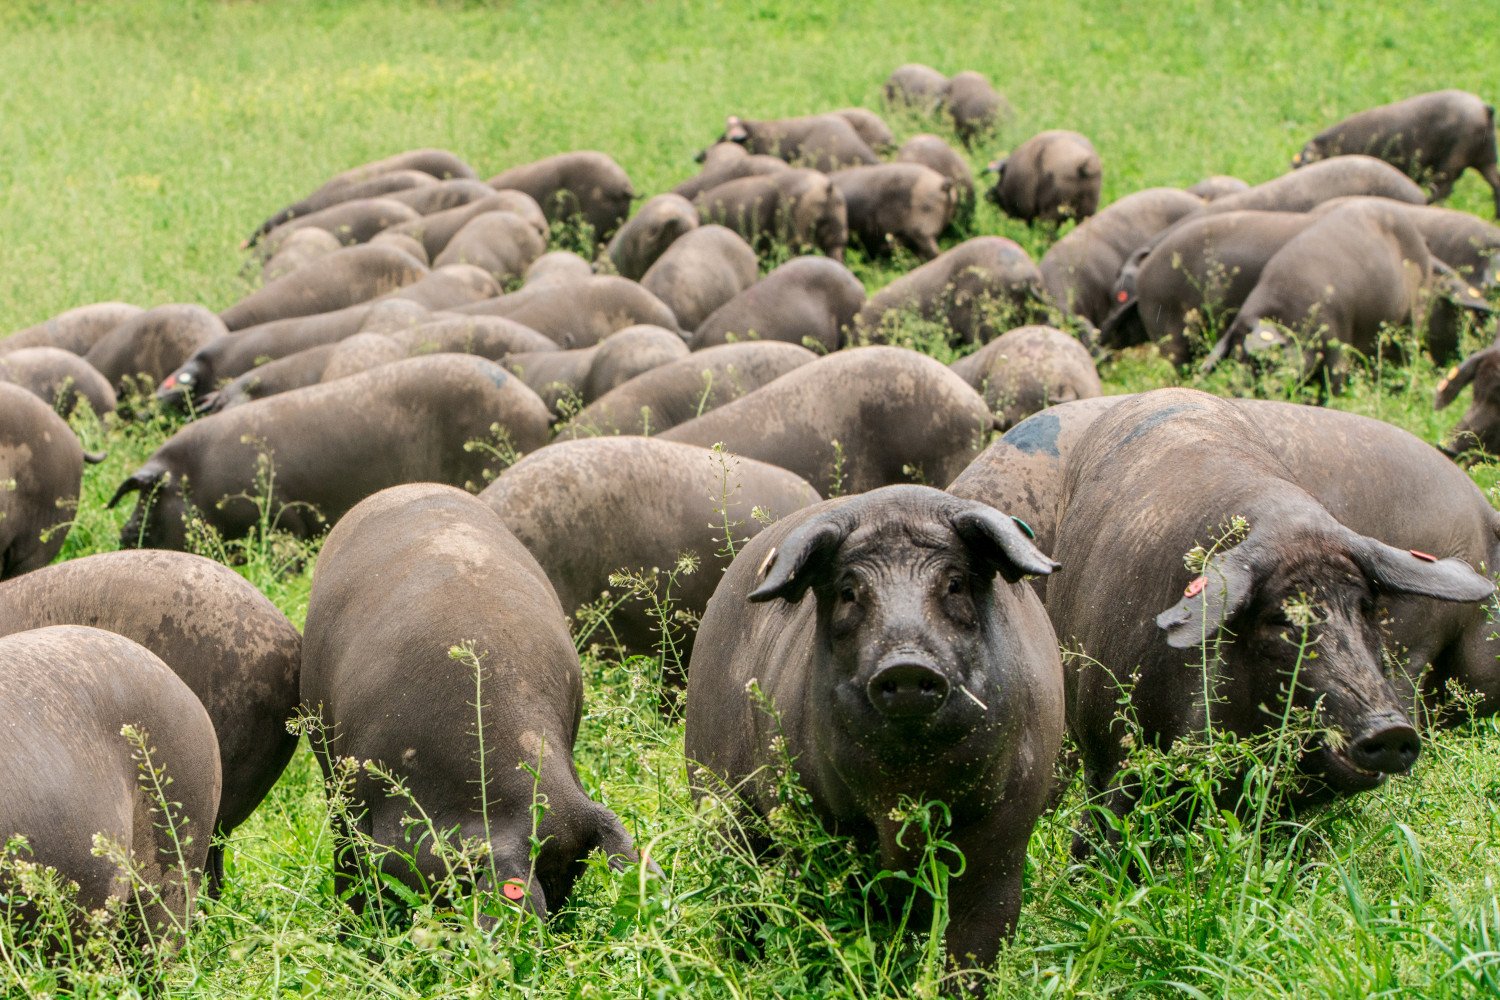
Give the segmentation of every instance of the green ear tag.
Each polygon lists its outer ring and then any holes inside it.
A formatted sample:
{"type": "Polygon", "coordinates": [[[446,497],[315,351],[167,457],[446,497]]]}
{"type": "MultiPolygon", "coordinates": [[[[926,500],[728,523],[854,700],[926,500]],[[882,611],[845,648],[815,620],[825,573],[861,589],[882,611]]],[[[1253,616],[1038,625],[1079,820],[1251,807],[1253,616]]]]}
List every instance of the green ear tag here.
{"type": "Polygon", "coordinates": [[[1011,518],[1023,531],[1030,540],[1035,540],[1036,536],[1035,532],[1028,523],[1012,514],[1011,518]]]}

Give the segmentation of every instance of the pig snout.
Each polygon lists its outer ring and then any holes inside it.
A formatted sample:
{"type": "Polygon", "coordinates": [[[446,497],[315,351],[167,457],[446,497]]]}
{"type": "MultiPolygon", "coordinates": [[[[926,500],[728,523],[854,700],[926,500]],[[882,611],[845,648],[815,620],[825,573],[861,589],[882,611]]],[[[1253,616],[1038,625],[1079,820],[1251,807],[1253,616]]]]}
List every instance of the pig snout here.
{"type": "Polygon", "coordinates": [[[894,720],[911,720],[932,716],[946,703],[951,688],[948,680],[929,658],[915,653],[904,652],[889,656],[880,664],[866,686],[867,697],[874,708],[884,717],[894,720]]]}
{"type": "Polygon", "coordinates": [[[1368,721],[1359,733],[1351,739],[1345,751],[1346,756],[1357,767],[1366,771],[1387,774],[1399,774],[1410,770],[1420,754],[1420,739],[1414,727],[1404,718],[1397,715],[1385,714],[1368,721]]]}

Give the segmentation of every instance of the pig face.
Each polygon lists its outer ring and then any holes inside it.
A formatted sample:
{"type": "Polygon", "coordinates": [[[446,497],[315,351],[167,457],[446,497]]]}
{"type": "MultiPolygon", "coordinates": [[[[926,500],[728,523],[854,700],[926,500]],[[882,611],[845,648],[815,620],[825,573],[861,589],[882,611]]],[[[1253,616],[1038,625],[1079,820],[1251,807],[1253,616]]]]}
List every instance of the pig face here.
{"type": "Polygon", "coordinates": [[[1493,585],[1461,560],[1399,550],[1341,528],[1273,525],[1253,532],[1242,544],[1210,560],[1203,574],[1189,583],[1180,602],[1156,618],[1170,646],[1187,649],[1227,631],[1216,678],[1221,704],[1214,712],[1223,725],[1245,734],[1276,727],[1290,697],[1292,706],[1311,711],[1323,735],[1303,754],[1301,768],[1335,792],[1348,793],[1377,787],[1387,775],[1406,772],[1418,758],[1419,738],[1382,666],[1378,620],[1381,594],[1411,594],[1453,601],[1476,601],[1493,593],[1493,585]]]}
{"type": "Polygon", "coordinates": [[[783,599],[796,602],[811,588],[817,599],[820,646],[812,682],[838,730],[876,757],[915,756],[955,745],[990,722],[1005,695],[1006,654],[1013,646],[996,604],[996,575],[1013,584],[1026,574],[1048,574],[1057,566],[1033,546],[1015,521],[989,507],[920,487],[889,487],[834,508],[800,526],[768,560],[764,582],[749,596],[752,601],[783,599]]]}
{"type": "Polygon", "coordinates": [[[1481,452],[1493,455],[1500,454],[1500,348],[1492,347],[1475,353],[1454,369],[1438,384],[1435,406],[1439,410],[1453,402],[1464,387],[1472,383],[1473,391],[1470,405],[1442,447],[1443,452],[1455,458],[1470,452],[1481,452]]]}

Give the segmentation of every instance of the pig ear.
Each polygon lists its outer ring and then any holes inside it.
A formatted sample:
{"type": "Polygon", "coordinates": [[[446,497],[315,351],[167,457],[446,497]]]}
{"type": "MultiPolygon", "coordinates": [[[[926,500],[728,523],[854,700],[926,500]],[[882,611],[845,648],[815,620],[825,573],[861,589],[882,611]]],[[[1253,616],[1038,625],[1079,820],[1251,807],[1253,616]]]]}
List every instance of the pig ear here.
{"type": "Polygon", "coordinates": [[[1023,532],[1020,521],[986,505],[976,503],[954,514],[951,520],[954,530],[972,553],[982,559],[1011,584],[1027,575],[1047,576],[1061,566],[1046,556],[1033,544],[1028,535],[1034,535],[1028,525],[1023,532]]]}
{"type": "Polygon", "coordinates": [[[145,470],[140,470],[133,474],[121,484],[106,505],[106,509],[112,509],[126,496],[133,492],[149,490],[164,476],[162,472],[152,472],[145,470]]]}
{"type": "Polygon", "coordinates": [[[1459,394],[1473,379],[1482,360],[1493,352],[1495,348],[1489,348],[1475,353],[1463,361],[1461,365],[1451,369],[1438,384],[1433,408],[1440,410],[1451,404],[1459,394]]]}
{"type": "Polygon", "coordinates": [[[791,532],[780,545],[769,553],[757,574],[764,579],[747,597],[750,602],[759,603],[779,598],[794,603],[800,601],[820,568],[837,550],[853,527],[844,518],[828,513],[814,517],[791,532]]]}
{"type": "Polygon", "coordinates": [[[743,144],[749,139],[749,133],[742,120],[738,116],[730,115],[726,121],[726,127],[722,141],[726,141],[743,144]]]}
{"type": "Polygon", "coordinates": [[[1246,605],[1254,590],[1255,578],[1249,552],[1243,544],[1210,560],[1201,575],[1188,583],[1180,602],[1157,616],[1155,623],[1167,633],[1168,646],[1179,649],[1193,647],[1212,637],[1246,605]]]}
{"type": "Polygon", "coordinates": [[[1490,596],[1496,590],[1493,582],[1477,572],[1464,560],[1452,557],[1442,558],[1416,550],[1401,550],[1374,539],[1350,532],[1351,555],[1378,588],[1387,593],[1408,594],[1455,602],[1476,602],[1490,596]]]}
{"type": "Polygon", "coordinates": [[[1437,277],[1434,284],[1437,295],[1461,308],[1475,312],[1488,314],[1494,311],[1480,288],[1470,284],[1450,266],[1435,257],[1431,259],[1431,266],[1437,277]]]}

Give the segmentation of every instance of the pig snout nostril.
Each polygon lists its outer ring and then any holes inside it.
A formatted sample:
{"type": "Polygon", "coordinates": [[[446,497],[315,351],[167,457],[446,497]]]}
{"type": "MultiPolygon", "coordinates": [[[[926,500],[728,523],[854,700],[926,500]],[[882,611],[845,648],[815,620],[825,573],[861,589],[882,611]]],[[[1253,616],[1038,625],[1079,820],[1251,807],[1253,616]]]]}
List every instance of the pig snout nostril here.
{"type": "Polygon", "coordinates": [[[1373,726],[1354,740],[1349,756],[1356,765],[1367,770],[1390,774],[1402,773],[1410,769],[1420,754],[1420,739],[1414,728],[1403,722],[1382,722],[1373,726]]]}
{"type": "Polygon", "coordinates": [[[882,667],[869,682],[867,689],[870,702],[878,712],[889,718],[913,719],[933,714],[945,703],[949,692],[949,684],[939,671],[924,663],[915,661],[901,661],[882,667]]]}

